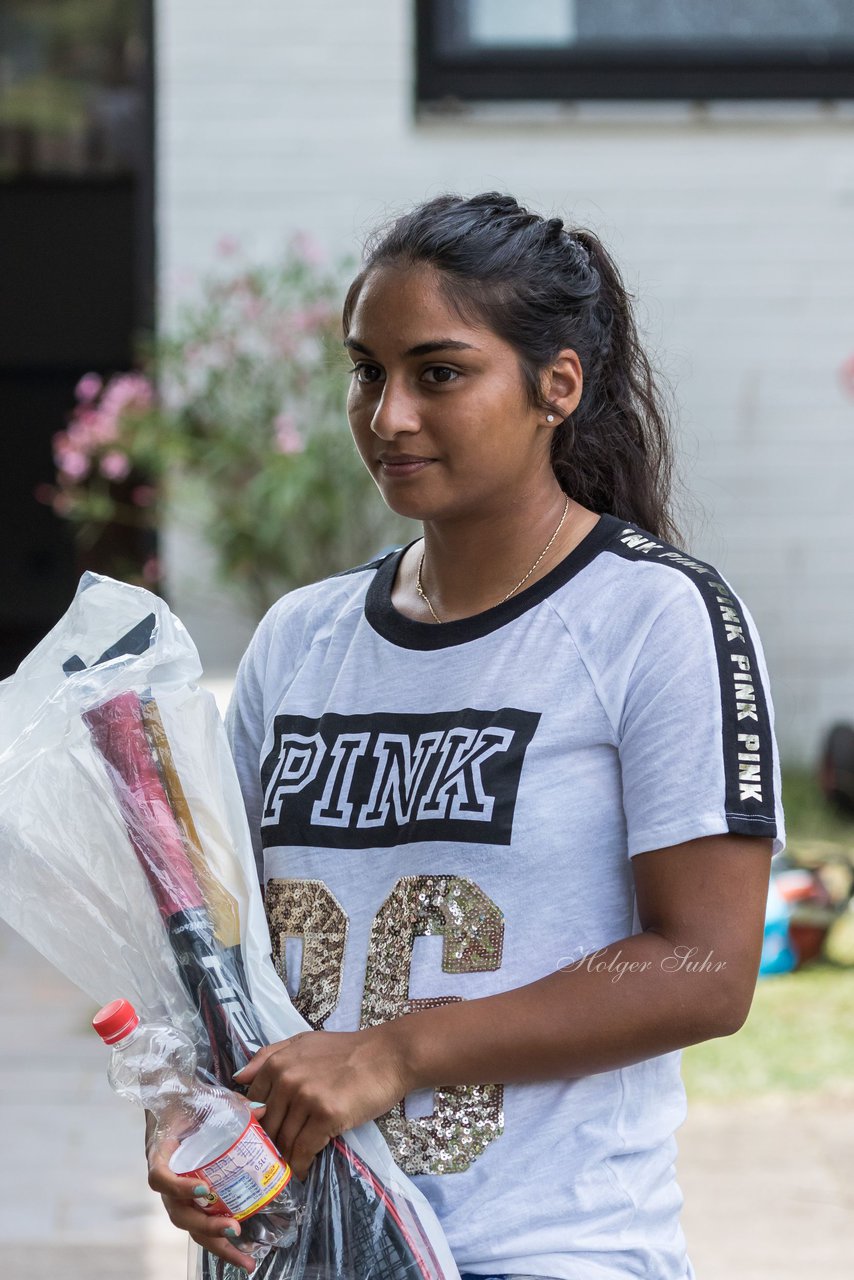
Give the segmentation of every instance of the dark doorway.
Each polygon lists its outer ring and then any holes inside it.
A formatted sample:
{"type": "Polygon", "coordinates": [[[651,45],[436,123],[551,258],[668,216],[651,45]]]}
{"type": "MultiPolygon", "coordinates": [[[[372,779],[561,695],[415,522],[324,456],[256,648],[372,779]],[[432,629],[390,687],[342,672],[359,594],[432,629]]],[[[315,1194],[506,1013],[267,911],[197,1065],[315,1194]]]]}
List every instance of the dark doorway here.
{"type": "Polygon", "coordinates": [[[54,478],[52,437],[66,425],[80,376],[91,370],[105,375],[132,367],[137,337],[152,328],[154,285],[152,16],[150,0],[0,0],[0,434],[2,461],[0,468],[0,676],[8,675],[67,608],[83,568],[104,568],[105,551],[80,552],[71,527],[43,499],[54,478]]]}

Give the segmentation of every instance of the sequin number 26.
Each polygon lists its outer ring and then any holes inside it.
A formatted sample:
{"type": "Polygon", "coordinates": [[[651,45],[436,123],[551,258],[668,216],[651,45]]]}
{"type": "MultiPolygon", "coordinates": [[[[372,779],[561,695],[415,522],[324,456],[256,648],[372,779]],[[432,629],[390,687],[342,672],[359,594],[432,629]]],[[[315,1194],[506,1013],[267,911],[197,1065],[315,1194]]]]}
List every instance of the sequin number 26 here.
{"type": "MultiPolygon", "coordinates": [[[[360,1027],[369,1027],[418,1009],[458,1001],[459,995],[419,999],[408,997],[412,953],[415,936],[440,934],[443,938],[442,970],[449,973],[468,973],[499,969],[501,962],[504,926],[502,911],[472,880],[450,875],[420,875],[399,878],[372,922],[365,975],[360,1027]]],[[[292,1002],[313,1028],[320,1029],[339,1002],[348,927],[347,915],[323,880],[274,878],[267,882],[265,898],[276,967],[282,981],[288,985],[285,945],[289,937],[303,940],[299,987],[292,1002]]],[[[436,1087],[432,1115],[406,1116],[404,1099],[376,1121],[400,1167],[408,1174],[463,1172],[503,1130],[503,1085],[487,1084],[436,1087]]]]}

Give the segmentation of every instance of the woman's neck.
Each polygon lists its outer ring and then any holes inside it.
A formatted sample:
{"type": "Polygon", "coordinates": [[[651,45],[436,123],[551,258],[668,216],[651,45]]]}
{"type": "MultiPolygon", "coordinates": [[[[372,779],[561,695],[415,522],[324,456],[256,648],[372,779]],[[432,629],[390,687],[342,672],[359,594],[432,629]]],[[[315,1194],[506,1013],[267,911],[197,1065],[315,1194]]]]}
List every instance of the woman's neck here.
{"type": "Polygon", "coordinates": [[[424,541],[413,545],[401,566],[391,600],[403,613],[420,620],[436,622],[429,605],[443,622],[471,616],[499,604],[514,589],[524,590],[545,575],[578,544],[598,520],[598,515],[568,499],[557,486],[537,506],[527,503],[498,517],[486,517],[476,522],[424,522],[424,541]],[[417,587],[418,568],[423,554],[420,583],[430,605],[419,595],[417,587]]]}

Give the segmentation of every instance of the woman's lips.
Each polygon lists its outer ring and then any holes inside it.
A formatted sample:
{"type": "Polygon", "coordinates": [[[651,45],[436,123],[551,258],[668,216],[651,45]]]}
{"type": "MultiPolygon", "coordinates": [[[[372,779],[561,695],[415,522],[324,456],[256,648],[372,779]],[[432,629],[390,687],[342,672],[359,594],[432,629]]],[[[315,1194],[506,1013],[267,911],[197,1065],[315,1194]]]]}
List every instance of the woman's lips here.
{"type": "Polygon", "coordinates": [[[389,476],[400,477],[411,475],[422,470],[433,463],[433,459],[415,459],[397,461],[380,459],[380,463],[384,474],[389,476]]]}

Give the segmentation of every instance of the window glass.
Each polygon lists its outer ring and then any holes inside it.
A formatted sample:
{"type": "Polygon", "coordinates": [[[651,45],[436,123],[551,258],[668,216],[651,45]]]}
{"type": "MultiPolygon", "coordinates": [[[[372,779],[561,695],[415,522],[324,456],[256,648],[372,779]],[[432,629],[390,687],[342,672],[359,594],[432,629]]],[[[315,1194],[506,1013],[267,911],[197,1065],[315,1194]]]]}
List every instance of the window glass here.
{"type": "Polygon", "coordinates": [[[848,0],[629,0],[506,0],[453,0],[453,15],[447,27],[448,44],[458,50],[500,48],[585,48],[646,47],[701,50],[708,45],[737,52],[739,48],[803,49],[805,43],[854,48],[854,2],[848,0]]]}
{"type": "Polygon", "coordinates": [[[469,0],[466,27],[467,43],[477,47],[566,46],[573,43],[576,37],[576,0],[517,0],[469,0]]]}

